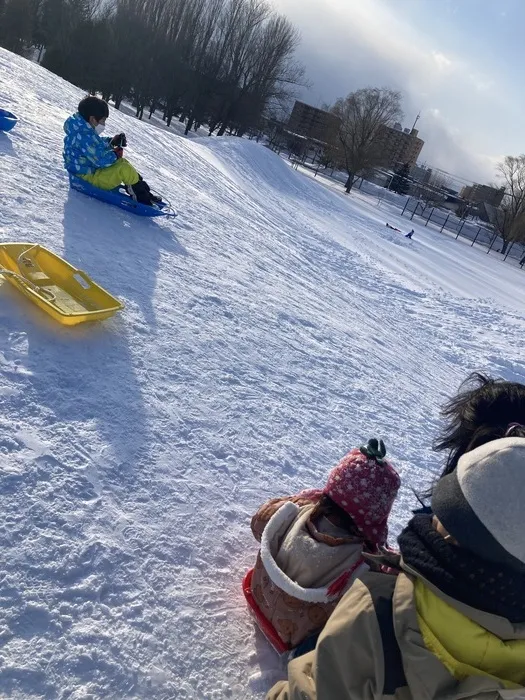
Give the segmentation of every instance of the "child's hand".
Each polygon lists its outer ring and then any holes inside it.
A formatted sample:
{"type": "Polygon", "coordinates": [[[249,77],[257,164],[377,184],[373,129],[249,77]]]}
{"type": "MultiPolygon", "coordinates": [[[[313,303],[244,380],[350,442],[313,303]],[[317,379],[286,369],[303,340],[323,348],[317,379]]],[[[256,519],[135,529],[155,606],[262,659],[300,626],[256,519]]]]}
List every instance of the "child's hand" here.
{"type": "Polygon", "coordinates": [[[125,148],[127,145],[127,141],[126,136],[123,132],[119,134],[118,134],[113,137],[111,141],[111,145],[118,148],[125,148]]]}

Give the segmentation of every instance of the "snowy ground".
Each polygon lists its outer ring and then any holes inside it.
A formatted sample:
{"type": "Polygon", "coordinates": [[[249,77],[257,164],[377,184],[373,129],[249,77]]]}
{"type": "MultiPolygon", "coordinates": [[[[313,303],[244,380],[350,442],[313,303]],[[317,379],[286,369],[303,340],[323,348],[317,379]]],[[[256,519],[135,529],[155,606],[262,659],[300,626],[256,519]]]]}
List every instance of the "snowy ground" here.
{"type": "Polygon", "coordinates": [[[264,499],[322,483],[327,471],[347,449],[374,435],[382,435],[405,482],[391,521],[397,533],[414,501],[409,488],[426,486],[440,463],[430,448],[438,426],[438,406],[471,370],[479,368],[523,382],[523,273],[461,243],[417,225],[413,242],[385,228],[385,220],[406,230],[407,223],[386,206],[358,194],[346,197],[295,171],[268,149],[240,139],[184,139],[113,111],[108,131],[128,133],[128,156],[175,205],[181,215],[173,223],[145,221],[69,190],[61,162],[62,122],[74,109],[82,93],[34,64],[0,50],[0,104],[18,114],[21,122],[10,135],[0,135],[0,240],[28,240],[44,244],[85,270],[127,304],[124,313],[101,325],[67,330],[56,325],[5,283],[0,286],[0,556],[0,697],[256,700],[284,670],[254,628],[243,603],[239,582],[257,554],[249,529],[249,516],[264,499]]]}

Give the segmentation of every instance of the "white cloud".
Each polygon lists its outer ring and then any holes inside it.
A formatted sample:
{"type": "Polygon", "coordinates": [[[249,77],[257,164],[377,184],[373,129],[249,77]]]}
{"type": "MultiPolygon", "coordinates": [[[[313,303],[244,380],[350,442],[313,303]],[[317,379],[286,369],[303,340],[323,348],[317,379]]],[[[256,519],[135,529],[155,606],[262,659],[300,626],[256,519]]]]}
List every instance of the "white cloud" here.
{"type": "Polygon", "coordinates": [[[445,71],[450,72],[453,70],[453,61],[445,56],[443,53],[436,51],[432,51],[432,55],[435,62],[438,67],[441,71],[445,71]]]}
{"type": "Polygon", "coordinates": [[[467,76],[476,89],[481,92],[488,92],[495,88],[496,84],[494,80],[480,74],[472,73],[467,76]]]}
{"type": "Polygon", "coordinates": [[[467,150],[462,142],[461,131],[456,127],[448,123],[438,108],[434,108],[423,111],[422,115],[425,125],[425,134],[426,142],[422,155],[429,165],[448,171],[463,178],[481,182],[488,182],[494,179],[494,172],[495,166],[502,157],[493,157],[467,150]]]}

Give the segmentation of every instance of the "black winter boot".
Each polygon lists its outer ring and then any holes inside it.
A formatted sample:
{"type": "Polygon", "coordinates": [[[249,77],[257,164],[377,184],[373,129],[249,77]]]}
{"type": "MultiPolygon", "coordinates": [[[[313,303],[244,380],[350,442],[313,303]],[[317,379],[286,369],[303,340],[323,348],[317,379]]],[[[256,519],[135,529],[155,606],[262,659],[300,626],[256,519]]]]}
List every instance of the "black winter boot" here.
{"type": "Polygon", "coordinates": [[[151,198],[152,203],[161,203],[162,199],[151,192],[151,189],[147,182],[143,180],[141,176],[139,176],[144,186],[148,192],[148,193],[151,198]]]}
{"type": "Polygon", "coordinates": [[[153,203],[149,188],[144,180],[139,180],[136,184],[132,185],[128,185],[126,189],[129,195],[136,201],[140,203],[148,205],[152,205],[153,203]]]}

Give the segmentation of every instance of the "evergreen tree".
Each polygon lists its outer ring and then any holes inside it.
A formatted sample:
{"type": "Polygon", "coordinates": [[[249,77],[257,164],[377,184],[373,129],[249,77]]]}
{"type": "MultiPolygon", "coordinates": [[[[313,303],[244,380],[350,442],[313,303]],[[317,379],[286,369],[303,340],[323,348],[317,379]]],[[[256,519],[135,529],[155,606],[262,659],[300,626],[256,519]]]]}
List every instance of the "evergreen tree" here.
{"type": "Polygon", "coordinates": [[[409,179],[410,175],[410,165],[406,163],[398,169],[393,177],[389,187],[390,190],[394,191],[399,194],[404,195],[408,194],[410,183],[409,179]]]}

